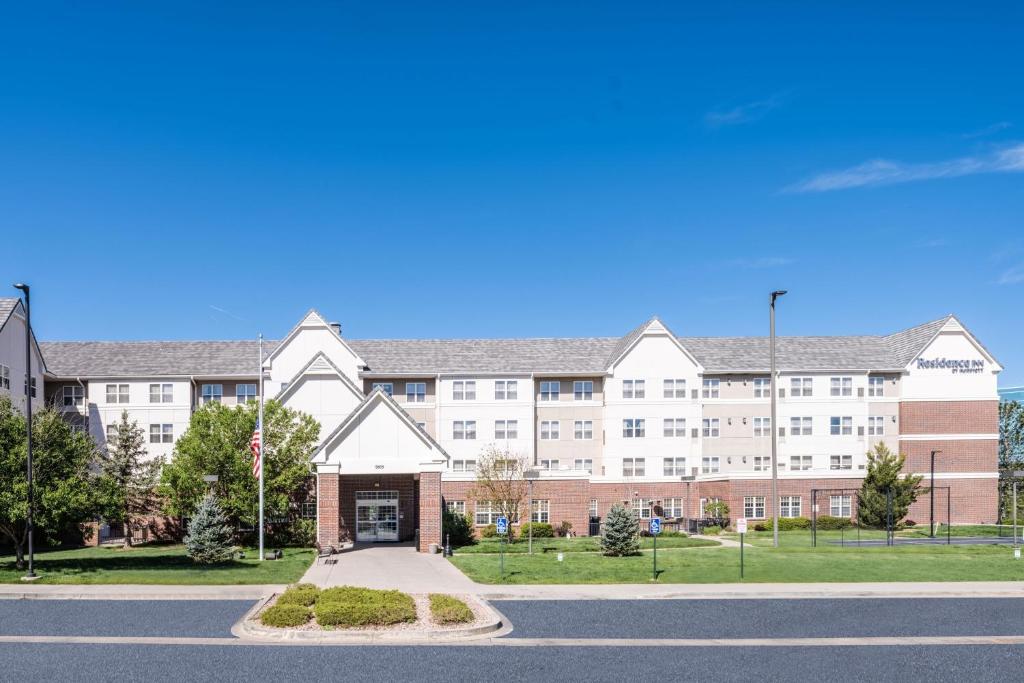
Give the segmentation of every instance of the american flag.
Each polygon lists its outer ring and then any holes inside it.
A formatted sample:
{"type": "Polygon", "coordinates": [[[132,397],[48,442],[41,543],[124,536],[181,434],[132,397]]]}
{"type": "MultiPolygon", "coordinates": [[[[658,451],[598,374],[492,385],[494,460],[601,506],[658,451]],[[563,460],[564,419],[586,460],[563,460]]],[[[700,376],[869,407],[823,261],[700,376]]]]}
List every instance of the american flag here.
{"type": "Polygon", "coordinates": [[[261,467],[261,428],[259,420],[257,420],[256,426],[250,441],[250,449],[253,456],[252,471],[254,477],[259,478],[261,467]]]}

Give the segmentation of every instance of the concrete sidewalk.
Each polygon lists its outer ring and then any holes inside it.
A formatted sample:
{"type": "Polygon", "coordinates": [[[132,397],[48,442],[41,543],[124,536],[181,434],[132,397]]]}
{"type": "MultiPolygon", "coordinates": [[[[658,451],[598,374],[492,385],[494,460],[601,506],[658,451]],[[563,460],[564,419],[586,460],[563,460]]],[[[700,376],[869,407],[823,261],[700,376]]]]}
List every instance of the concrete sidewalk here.
{"type": "Polygon", "coordinates": [[[480,592],[478,586],[440,555],[431,555],[417,552],[411,544],[359,544],[334,556],[330,562],[316,561],[301,580],[323,587],[347,585],[379,589],[397,589],[412,593],[442,592],[446,593],[475,594],[480,592]]]}

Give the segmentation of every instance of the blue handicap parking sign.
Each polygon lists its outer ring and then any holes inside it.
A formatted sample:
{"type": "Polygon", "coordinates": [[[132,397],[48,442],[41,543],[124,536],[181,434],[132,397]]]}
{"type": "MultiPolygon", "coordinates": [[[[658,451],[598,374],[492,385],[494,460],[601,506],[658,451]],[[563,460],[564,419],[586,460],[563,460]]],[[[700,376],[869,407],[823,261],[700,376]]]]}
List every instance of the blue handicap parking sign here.
{"type": "Polygon", "coordinates": [[[508,532],[508,517],[502,516],[497,518],[496,525],[496,530],[499,535],[506,535],[508,532]]]}
{"type": "Polygon", "coordinates": [[[661,530],[661,518],[655,517],[650,520],[649,530],[652,535],[660,534],[661,530]]]}

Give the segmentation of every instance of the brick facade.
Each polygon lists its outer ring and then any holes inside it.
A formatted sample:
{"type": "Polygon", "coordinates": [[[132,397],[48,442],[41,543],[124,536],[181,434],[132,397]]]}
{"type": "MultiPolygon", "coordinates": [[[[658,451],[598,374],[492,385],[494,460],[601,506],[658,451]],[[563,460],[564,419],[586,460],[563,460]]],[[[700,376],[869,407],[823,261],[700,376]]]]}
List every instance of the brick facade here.
{"type": "Polygon", "coordinates": [[[998,399],[989,401],[904,401],[900,403],[900,434],[997,434],[999,430],[998,399]]]}
{"type": "Polygon", "coordinates": [[[412,474],[399,474],[395,475],[342,475],[340,480],[339,533],[341,541],[347,542],[356,541],[356,491],[398,491],[399,509],[399,541],[406,542],[414,540],[418,510],[417,505],[418,490],[412,474]]]}
{"type": "Polygon", "coordinates": [[[428,552],[430,544],[437,544],[439,548],[442,543],[442,517],[441,513],[442,491],[441,474],[437,472],[424,472],[419,474],[419,513],[420,547],[421,552],[428,552]]]}
{"type": "Polygon", "coordinates": [[[341,539],[339,529],[340,520],[339,513],[339,474],[318,473],[317,478],[318,493],[317,498],[318,517],[317,534],[317,541],[321,546],[336,545],[341,539]]]}

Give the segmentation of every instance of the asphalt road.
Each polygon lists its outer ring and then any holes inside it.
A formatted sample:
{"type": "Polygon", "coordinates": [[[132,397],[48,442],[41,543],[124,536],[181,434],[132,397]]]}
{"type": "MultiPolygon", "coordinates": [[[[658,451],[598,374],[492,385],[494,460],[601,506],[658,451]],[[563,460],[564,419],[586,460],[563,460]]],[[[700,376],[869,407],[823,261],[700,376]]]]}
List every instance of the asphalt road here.
{"type": "Polygon", "coordinates": [[[0,635],[25,635],[85,636],[123,637],[134,636],[159,637],[229,637],[231,626],[254,605],[251,601],[143,601],[77,600],[0,600],[0,635]]]}
{"type": "Polygon", "coordinates": [[[746,600],[687,600],[493,601],[494,606],[515,626],[510,637],[552,638],[757,638],[905,636],[1024,635],[1024,599],[864,599],[746,600]]]}

